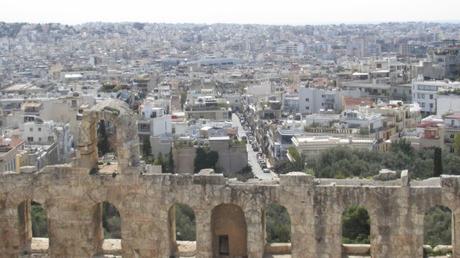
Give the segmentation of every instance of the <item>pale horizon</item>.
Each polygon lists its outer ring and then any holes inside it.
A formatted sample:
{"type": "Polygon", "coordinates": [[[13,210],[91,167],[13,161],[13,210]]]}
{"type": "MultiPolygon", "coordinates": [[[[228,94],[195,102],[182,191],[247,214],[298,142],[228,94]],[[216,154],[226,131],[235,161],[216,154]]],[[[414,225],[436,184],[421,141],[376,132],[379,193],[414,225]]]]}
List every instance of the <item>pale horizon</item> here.
{"type": "Polygon", "coordinates": [[[289,25],[355,24],[371,24],[393,22],[449,22],[456,23],[460,22],[460,18],[456,12],[460,9],[460,0],[440,0],[435,3],[431,0],[409,1],[387,0],[386,2],[370,0],[355,0],[345,1],[337,0],[309,1],[289,0],[268,2],[257,0],[252,1],[236,0],[231,1],[201,0],[194,1],[174,0],[155,2],[144,0],[135,0],[119,2],[107,2],[84,0],[68,3],[64,1],[50,0],[35,1],[29,0],[3,0],[0,4],[0,21],[9,22],[50,23],[59,23],[73,25],[96,22],[110,22],[180,23],[212,24],[219,23],[244,24],[289,25]]]}

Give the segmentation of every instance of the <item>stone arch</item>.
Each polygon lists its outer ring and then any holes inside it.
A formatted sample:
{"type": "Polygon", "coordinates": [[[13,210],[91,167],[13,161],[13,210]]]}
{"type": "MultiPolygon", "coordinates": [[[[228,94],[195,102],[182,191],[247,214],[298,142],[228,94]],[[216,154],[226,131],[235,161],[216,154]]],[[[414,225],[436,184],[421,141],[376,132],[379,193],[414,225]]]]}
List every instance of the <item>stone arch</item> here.
{"type": "Polygon", "coordinates": [[[20,203],[17,208],[18,216],[19,243],[20,245],[20,254],[43,253],[47,253],[49,249],[49,238],[48,217],[45,206],[40,203],[30,200],[25,200],[20,203]]]}
{"type": "Polygon", "coordinates": [[[265,232],[265,253],[274,255],[277,254],[281,255],[284,254],[291,254],[291,247],[290,245],[292,237],[292,230],[291,219],[287,208],[277,203],[271,203],[265,207],[262,220],[264,224],[265,232]]]}
{"type": "Polygon", "coordinates": [[[109,123],[115,128],[114,140],[112,144],[115,149],[116,159],[118,164],[117,171],[119,173],[130,167],[136,167],[139,163],[139,140],[137,134],[137,130],[135,118],[135,114],[130,110],[127,104],[119,100],[111,99],[100,103],[88,110],[84,110],[81,126],[78,148],[78,153],[80,157],[80,161],[79,166],[97,171],[99,158],[98,153],[98,138],[97,131],[99,122],[102,121],[109,123]]]}
{"type": "Polygon", "coordinates": [[[211,215],[212,246],[213,253],[213,257],[217,258],[222,257],[243,257],[247,256],[247,229],[246,220],[242,208],[234,204],[221,204],[213,208],[211,215]]]}
{"type": "Polygon", "coordinates": [[[122,220],[120,211],[110,202],[104,201],[96,204],[95,215],[96,226],[95,229],[95,240],[97,243],[96,252],[96,258],[103,254],[116,255],[121,255],[123,252],[122,248],[123,244],[122,237],[122,220]]]}
{"type": "Polygon", "coordinates": [[[342,257],[346,257],[346,255],[363,255],[372,256],[372,219],[371,213],[365,205],[361,205],[358,203],[347,206],[341,210],[340,233],[342,248],[342,257]]]}
{"type": "Polygon", "coordinates": [[[455,219],[454,214],[450,208],[446,206],[440,205],[435,205],[428,209],[427,209],[423,215],[423,251],[424,255],[428,255],[432,253],[445,254],[452,253],[455,239],[454,236],[454,231],[455,219]]]}
{"type": "Polygon", "coordinates": [[[174,203],[170,208],[168,212],[168,221],[170,241],[170,256],[179,257],[191,257],[196,255],[196,218],[194,210],[189,206],[185,204],[179,203],[174,203]],[[178,222],[180,223],[178,226],[178,222]]]}

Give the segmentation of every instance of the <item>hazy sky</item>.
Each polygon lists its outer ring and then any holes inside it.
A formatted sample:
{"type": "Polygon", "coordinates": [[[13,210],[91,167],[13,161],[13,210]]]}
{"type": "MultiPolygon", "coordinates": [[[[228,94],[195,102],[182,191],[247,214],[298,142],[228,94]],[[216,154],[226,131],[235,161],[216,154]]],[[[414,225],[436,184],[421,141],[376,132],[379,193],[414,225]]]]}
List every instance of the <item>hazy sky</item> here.
{"type": "Polygon", "coordinates": [[[271,24],[296,24],[351,23],[366,23],[396,21],[460,21],[460,0],[72,0],[0,0],[0,21],[13,22],[17,21],[34,22],[57,22],[71,24],[99,21],[112,22],[130,21],[180,23],[184,22],[201,23],[248,23],[271,24]]]}

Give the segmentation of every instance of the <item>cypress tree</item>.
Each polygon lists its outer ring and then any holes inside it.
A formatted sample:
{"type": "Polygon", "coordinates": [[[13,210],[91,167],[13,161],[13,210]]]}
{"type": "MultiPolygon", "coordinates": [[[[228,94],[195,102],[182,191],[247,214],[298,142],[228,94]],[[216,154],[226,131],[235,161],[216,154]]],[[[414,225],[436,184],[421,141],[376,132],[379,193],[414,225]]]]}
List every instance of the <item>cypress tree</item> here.
{"type": "Polygon", "coordinates": [[[98,145],[98,154],[101,158],[103,156],[110,151],[109,148],[110,148],[106,128],[105,122],[102,120],[101,120],[98,125],[98,133],[97,131],[98,139],[99,139],[98,142],[97,147],[98,145]]]}
{"type": "Polygon", "coordinates": [[[443,171],[442,160],[442,149],[440,148],[435,148],[434,151],[434,157],[433,159],[434,163],[433,170],[433,174],[435,177],[439,177],[441,175],[443,171]]]}

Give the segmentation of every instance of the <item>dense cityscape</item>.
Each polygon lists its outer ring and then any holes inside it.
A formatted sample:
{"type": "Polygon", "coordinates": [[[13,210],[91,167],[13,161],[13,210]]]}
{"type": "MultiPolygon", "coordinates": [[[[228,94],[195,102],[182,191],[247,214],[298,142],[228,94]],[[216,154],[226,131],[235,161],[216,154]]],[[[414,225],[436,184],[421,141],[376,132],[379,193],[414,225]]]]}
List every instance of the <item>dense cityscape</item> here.
{"type": "MultiPolygon", "coordinates": [[[[460,174],[460,24],[408,22],[353,25],[349,24],[302,26],[215,24],[90,23],[78,25],[14,23],[0,23],[0,175],[6,177],[16,174],[39,175],[51,167],[86,165],[92,178],[106,175],[115,178],[134,166],[141,175],[195,176],[221,177],[236,185],[270,185],[301,174],[318,180],[318,185],[341,180],[331,184],[391,185],[406,177],[422,186],[441,184],[444,176],[460,174]],[[95,159],[86,158],[92,149],[91,137],[97,138],[95,159]],[[118,124],[134,126],[132,131],[122,131],[118,124]],[[87,132],[94,127],[94,136],[87,132]]],[[[437,206],[420,218],[425,227],[420,248],[425,257],[456,257],[453,230],[452,217],[455,211],[443,206],[437,206]]],[[[383,257],[374,255],[370,215],[363,207],[354,206],[342,216],[342,257],[383,257]]],[[[311,257],[294,255],[289,215],[284,206],[273,204],[265,213],[266,242],[264,257],[311,257]]],[[[67,257],[47,253],[51,245],[47,204],[30,199],[22,209],[32,213],[22,217],[29,218],[29,240],[18,247],[25,257],[67,257]]],[[[197,254],[200,250],[194,211],[184,203],[174,207],[174,247],[167,257],[209,257],[197,254]]],[[[149,257],[128,255],[121,242],[120,213],[112,204],[104,202],[100,208],[104,240],[97,257],[149,257]]],[[[224,234],[218,237],[218,255],[214,251],[212,257],[258,257],[233,246],[232,238],[224,234]]]]}

